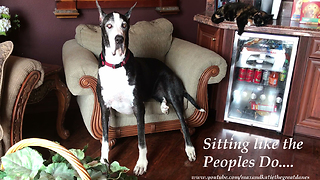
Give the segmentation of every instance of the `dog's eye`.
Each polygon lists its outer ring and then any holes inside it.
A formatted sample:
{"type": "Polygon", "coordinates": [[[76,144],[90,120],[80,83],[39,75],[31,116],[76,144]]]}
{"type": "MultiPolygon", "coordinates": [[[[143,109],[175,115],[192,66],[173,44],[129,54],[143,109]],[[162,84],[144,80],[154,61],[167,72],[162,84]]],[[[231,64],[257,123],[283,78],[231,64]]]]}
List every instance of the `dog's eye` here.
{"type": "Polygon", "coordinates": [[[112,24],[107,24],[107,28],[110,29],[113,27],[112,24]]]}
{"type": "Polygon", "coordinates": [[[122,23],[122,27],[125,28],[127,27],[127,24],[126,23],[122,23]]]}

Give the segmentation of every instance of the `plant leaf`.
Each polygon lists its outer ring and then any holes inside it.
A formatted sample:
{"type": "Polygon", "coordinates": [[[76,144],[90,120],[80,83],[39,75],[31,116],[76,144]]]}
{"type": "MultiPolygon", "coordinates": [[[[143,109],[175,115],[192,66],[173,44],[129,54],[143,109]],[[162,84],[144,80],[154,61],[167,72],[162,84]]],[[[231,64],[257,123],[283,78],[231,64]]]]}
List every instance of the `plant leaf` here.
{"type": "Polygon", "coordinates": [[[5,172],[0,170],[0,179],[4,179],[2,178],[6,177],[6,173],[5,172]]]}
{"type": "Polygon", "coordinates": [[[101,171],[93,170],[95,169],[89,169],[91,170],[87,170],[87,171],[89,174],[91,178],[91,180],[100,180],[107,179],[105,175],[103,175],[101,171]]]}
{"type": "Polygon", "coordinates": [[[27,177],[32,179],[37,175],[38,171],[42,166],[44,161],[41,155],[35,150],[29,147],[26,147],[20,150],[19,150],[14,153],[9,154],[1,158],[7,177],[16,177],[27,178],[27,177]]]}
{"type": "Polygon", "coordinates": [[[55,179],[68,180],[73,179],[75,172],[75,170],[71,169],[69,169],[67,165],[64,163],[53,163],[49,165],[48,164],[47,170],[46,168],[45,172],[51,174],[55,179]]]}
{"type": "Polygon", "coordinates": [[[124,166],[120,166],[120,164],[116,161],[115,161],[111,163],[110,168],[110,169],[112,172],[113,173],[121,171],[122,172],[126,172],[130,170],[129,168],[128,170],[128,168],[124,166]]]}
{"type": "Polygon", "coordinates": [[[10,15],[6,14],[2,14],[1,17],[3,18],[10,19],[10,15]]]}
{"type": "Polygon", "coordinates": [[[78,149],[71,149],[69,150],[72,154],[73,152],[73,156],[74,154],[80,161],[84,159],[85,155],[85,154],[82,150],[78,149]]]}
{"type": "Polygon", "coordinates": [[[88,148],[88,144],[86,144],[82,150],[84,153],[86,152],[88,148]]]}
{"type": "Polygon", "coordinates": [[[67,160],[59,154],[57,153],[58,154],[54,154],[52,157],[52,162],[55,163],[62,163],[63,161],[63,163],[67,162],[67,160]]]}
{"type": "Polygon", "coordinates": [[[46,171],[41,171],[39,180],[55,180],[54,176],[50,174],[45,172],[46,171]]]}

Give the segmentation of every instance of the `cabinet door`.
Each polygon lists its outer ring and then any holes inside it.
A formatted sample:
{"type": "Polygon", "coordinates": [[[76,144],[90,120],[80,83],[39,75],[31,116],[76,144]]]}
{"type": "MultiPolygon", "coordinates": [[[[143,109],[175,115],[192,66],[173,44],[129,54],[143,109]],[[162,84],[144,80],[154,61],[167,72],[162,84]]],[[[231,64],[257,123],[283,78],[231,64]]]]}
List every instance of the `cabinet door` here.
{"type": "Polygon", "coordinates": [[[198,31],[197,44],[201,46],[207,48],[216,52],[219,54],[220,54],[221,46],[218,46],[221,44],[222,30],[218,28],[209,26],[204,24],[200,24],[199,22],[198,27],[198,31]]]}
{"type": "Polygon", "coordinates": [[[320,77],[320,59],[313,58],[309,58],[308,63],[306,74],[301,100],[298,116],[297,123],[295,129],[295,133],[298,133],[307,135],[320,137],[320,92],[320,77]]]}

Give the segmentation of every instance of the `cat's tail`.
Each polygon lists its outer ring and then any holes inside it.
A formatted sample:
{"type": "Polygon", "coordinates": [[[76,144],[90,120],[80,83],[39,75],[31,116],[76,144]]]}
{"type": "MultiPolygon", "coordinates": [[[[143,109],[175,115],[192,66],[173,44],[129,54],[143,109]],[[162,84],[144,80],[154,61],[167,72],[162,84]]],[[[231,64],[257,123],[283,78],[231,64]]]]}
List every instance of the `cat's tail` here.
{"type": "Polygon", "coordinates": [[[219,15],[219,14],[215,12],[212,16],[211,19],[213,23],[218,24],[224,21],[224,17],[221,15],[219,15]]]}

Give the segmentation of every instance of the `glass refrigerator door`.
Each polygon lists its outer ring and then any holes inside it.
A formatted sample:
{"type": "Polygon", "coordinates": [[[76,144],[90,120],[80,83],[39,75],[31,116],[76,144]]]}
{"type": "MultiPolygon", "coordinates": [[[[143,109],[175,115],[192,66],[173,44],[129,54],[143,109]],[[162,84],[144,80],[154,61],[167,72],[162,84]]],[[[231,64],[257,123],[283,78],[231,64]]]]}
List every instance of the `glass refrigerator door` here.
{"type": "Polygon", "coordinates": [[[228,121],[279,131],[283,130],[282,129],[289,89],[295,61],[297,47],[299,39],[298,37],[245,32],[239,37],[236,31],[235,36],[233,52],[228,91],[226,108],[225,109],[225,120],[228,121]]]}

